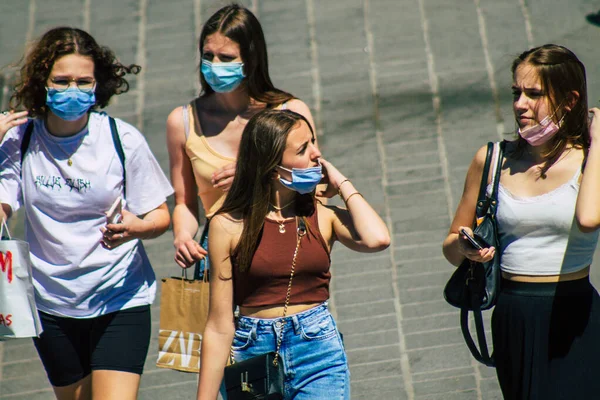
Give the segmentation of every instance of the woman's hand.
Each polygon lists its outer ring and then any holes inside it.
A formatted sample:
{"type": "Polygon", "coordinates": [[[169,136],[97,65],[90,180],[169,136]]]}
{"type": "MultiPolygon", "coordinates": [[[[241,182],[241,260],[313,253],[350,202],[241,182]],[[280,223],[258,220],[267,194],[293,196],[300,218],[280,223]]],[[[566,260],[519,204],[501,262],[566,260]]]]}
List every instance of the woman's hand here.
{"type": "Polygon", "coordinates": [[[234,178],[236,167],[236,163],[231,163],[215,171],[212,175],[212,179],[211,181],[214,187],[220,189],[224,192],[228,192],[232,184],[234,178]]]}
{"type": "Polygon", "coordinates": [[[319,160],[322,166],[323,179],[321,181],[322,184],[328,185],[323,189],[317,191],[315,195],[322,197],[330,198],[338,194],[339,185],[347,178],[329,162],[321,157],[319,160]]]}
{"type": "Polygon", "coordinates": [[[147,222],[127,210],[123,209],[122,212],[122,219],[120,223],[112,224],[108,224],[100,229],[103,234],[102,240],[101,242],[104,247],[110,250],[121,245],[122,244],[134,239],[142,239],[143,237],[142,233],[147,230],[144,224],[149,224],[147,222]]]}
{"type": "Polygon", "coordinates": [[[0,141],[3,139],[8,130],[16,126],[22,125],[28,121],[26,117],[28,113],[27,111],[16,112],[12,111],[0,113],[0,141]]]}
{"type": "Polygon", "coordinates": [[[594,107],[589,110],[593,117],[591,121],[590,128],[590,134],[592,142],[596,144],[600,143],[600,108],[594,107]]]}
{"type": "Polygon", "coordinates": [[[176,250],[175,261],[181,268],[189,268],[197,262],[205,258],[207,254],[207,250],[205,249],[196,241],[191,236],[185,235],[188,237],[181,237],[175,238],[174,245],[176,250]]]}
{"type": "MultiPolygon", "coordinates": [[[[458,233],[458,238],[459,252],[472,261],[479,262],[483,263],[492,260],[495,254],[495,248],[493,247],[486,248],[479,250],[473,247],[464,234],[458,233]]],[[[459,232],[463,229],[473,237],[473,232],[471,228],[462,226],[459,228],[459,232]]]]}

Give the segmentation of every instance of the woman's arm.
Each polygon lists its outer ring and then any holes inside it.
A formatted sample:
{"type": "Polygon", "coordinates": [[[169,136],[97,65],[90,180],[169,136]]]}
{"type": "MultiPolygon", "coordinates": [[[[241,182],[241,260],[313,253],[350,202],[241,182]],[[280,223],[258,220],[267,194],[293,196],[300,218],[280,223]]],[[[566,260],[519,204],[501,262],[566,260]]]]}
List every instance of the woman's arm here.
{"type": "Polygon", "coordinates": [[[211,219],[209,229],[210,277],[210,290],[209,313],[207,322],[203,336],[201,352],[201,363],[197,400],[215,400],[217,397],[230,351],[235,329],[233,311],[233,292],[232,269],[230,254],[232,243],[233,233],[236,229],[235,224],[224,215],[216,215],[211,219]]]}
{"type": "Polygon", "coordinates": [[[161,235],[168,229],[170,222],[170,217],[166,201],[153,210],[139,217],[127,210],[122,210],[122,219],[121,223],[113,224],[107,224],[105,228],[101,229],[103,233],[103,244],[109,249],[114,248],[128,241],[135,239],[149,239],[157,237],[161,235]]]}
{"type": "Polygon", "coordinates": [[[463,191],[463,194],[459,203],[447,237],[443,243],[443,254],[450,263],[456,266],[460,265],[465,257],[475,261],[485,262],[491,260],[494,255],[495,249],[492,247],[480,250],[472,248],[466,238],[458,233],[460,228],[464,228],[467,232],[472,233],[472,227],[475,220],[475,211],[487,150],[487,146],[483,146],[476,154],[468,170],[463,191]]]}
{"type": "Polygon", "coordinates": [[[582,232],[591,232],[600,228],[600,203],[599,199],[600,187],[600,108],[592,108],[593,118],[590,128],[591,142],[580,187],[576,205],[575,215],[579,228],[582,232]]]}
{"type": "Polygon", "coordinates": [[[173,213],[173,223],[174,245],[176,251],[175,260],[178,265],[183,268],[189,267],[206,256],[207,252],[194,239],[198,229],[198,201],[197,188],[190,160],[185,150],[186,139],[182,112],[184,107],[178,107],[169,114],[167,121],[167,141],[169,156],[171,183],[175,192],[174,198],[175,202],[173,213]]]}
{"type": "Polygon", "coordinates": [[[329,162],[321,158],[321,162],[330,187],[337,188],[348,209],[342,209],[338,207],[327,207],[332,225],[333,237],[328,240],[337,239],[347,247],[360,252],[374,252],[383,250],[390,245],[390,236],[386,224],[356,189],[351,182],[347,179],[329,162]]]}

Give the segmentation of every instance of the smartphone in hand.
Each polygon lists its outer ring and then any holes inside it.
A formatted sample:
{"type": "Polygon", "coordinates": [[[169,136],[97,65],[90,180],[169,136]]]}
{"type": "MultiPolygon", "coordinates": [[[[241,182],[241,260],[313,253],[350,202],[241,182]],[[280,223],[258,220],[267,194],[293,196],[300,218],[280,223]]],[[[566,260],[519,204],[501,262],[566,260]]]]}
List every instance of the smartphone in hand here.
{"type": "Polygon", "coordinates": [[[472,246],[474,248],[478,250],[480,250],[484,248],[484,247],[481,243],[477,241],[477,239],[470,234],[464,229],[460,229],[459,233],[465,236],[472,246]]]}
{"type": "Polygon", "coordinates": [[[106,213],[107,219],[107,223],[112,224],[116,224],[121,222],[122,220],[122,200],[121,196],[118,196],[118,197],[114,202],[110,208],[106,213]]]}

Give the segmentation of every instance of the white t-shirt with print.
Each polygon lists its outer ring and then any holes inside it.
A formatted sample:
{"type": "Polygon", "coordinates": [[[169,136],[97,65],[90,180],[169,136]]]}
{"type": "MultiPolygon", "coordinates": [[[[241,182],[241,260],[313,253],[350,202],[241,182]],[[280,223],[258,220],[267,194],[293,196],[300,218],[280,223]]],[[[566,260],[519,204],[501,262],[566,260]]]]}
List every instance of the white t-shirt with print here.
{"type": "MultiPolygon", "coordinates": [[[[123,194],[123,167],[115,149],[107,114],[91,112],[87,127],[75,135],[64,138],[50,135],[42,120],[33,120],[34,127],[21,169],[21,143],[25,130],[25,125],[10,129],[0,145],[0,202],[10,205],[13,210],[24,207],[26,216],[26,239],[29,243],[38,310],[54,315],[78,318],[88,318],[132,307],[152,304],[156,291],[155,276],[141,241],[135,239],[110,250],[101,247],[102,234],[100,228],[106,225],[106,212],[118,196],[123,194]],[[72,165],[67,165],[70,157],[72,165]]],[[[160,206],[174,191],[141,133],[131,125],[116,118],[116,123],[125,156],[126,180],[126,209],[137,215],[142,215],[160,206]]]]}

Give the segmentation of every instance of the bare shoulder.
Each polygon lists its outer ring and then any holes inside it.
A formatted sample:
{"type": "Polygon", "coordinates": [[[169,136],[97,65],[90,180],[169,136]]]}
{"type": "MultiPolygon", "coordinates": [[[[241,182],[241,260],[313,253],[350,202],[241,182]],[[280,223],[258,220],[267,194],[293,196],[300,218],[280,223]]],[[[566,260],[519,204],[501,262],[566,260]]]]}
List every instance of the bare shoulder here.
{"type": "Polygon", "coordinates": [[[472,165],[478,169],[482,170],[485,163],[486,158],[487,154],[487,148],[488,148],[487,144],[480,147],[475,154],[474,159],[473,157],[472,165]]]}
{"type": "Polygon", "coordinates": [[[185,136],[183,114],[183,107],[179,106],[170,113],[167,118],[167,135],[169,140],[174,141],[185,141],[185,136]]]}
{"type": "Polygon", "coordinates": [[[243,221],[240,216],[234,215],[227,213],[222,214],[218,214],[214,216],[210,219],[209,228],[209,232],[219,234],[219,236],[223,235],[225,236],[236,237],[240,235],[242,231],[243,227],[243,221]]]}
{"type": "Polygon", "coordinates": [[[306,117],[308,117],[311,115],[309,107],[302,100],[295,98],[290,100],[286,103],[287,105],[287,109],[298,113],[306,117]]]}
{"type": "Polygon", "coordinates": [[[319,217],[320,221],[326,220],[331,222],[337,219],[340,219],[340,215],[347,214],[348,212],[346,209],[335,205],[323,204],[317,201],[317,210],[319,217]]]}

